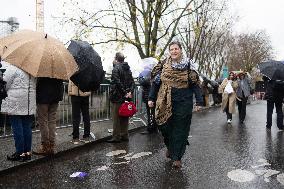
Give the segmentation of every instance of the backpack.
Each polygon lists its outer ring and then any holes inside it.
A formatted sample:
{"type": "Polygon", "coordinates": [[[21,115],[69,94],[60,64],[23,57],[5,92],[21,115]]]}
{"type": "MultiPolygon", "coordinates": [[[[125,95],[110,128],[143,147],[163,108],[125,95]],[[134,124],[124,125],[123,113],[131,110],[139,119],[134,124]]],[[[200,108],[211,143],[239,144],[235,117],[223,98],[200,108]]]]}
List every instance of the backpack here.
{"type": "Polygon", "coordinates": [[[0,80],[0,100],[1,100],[5,99],[8,95],[7,96],[6,86],[6,82],[2,80],[0,80]]]}

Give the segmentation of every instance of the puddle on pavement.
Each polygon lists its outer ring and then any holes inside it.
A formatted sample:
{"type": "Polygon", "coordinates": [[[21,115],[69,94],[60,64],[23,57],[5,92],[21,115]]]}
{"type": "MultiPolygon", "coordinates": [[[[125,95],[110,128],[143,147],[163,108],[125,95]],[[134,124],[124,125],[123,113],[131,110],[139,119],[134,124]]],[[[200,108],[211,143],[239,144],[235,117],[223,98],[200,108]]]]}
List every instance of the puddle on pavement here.
{"type": "Polygon", "coordinates": [[[284,185],[284,173],[280,174],[279,175],[280,171],[275,170],[267,168],[268,169],[264,169],[265,165],[266,166],[270,166],[271,165],[268,161],[264,159],[259,159],[261,160],[258,160],[259,165],[250,166],[253,168],[253,169],[262,167],[263,169],[260,169],[254,170],[254,173],[246,170],[238,169],[230,171],[227,175],[231,180],[239,182],[247,182],[251,181],[256,177],[262,177],[262,175],[265,182],[270,182],[269,178],[273,176],[273,175],[277,175],[277,181],[284,185]]]}

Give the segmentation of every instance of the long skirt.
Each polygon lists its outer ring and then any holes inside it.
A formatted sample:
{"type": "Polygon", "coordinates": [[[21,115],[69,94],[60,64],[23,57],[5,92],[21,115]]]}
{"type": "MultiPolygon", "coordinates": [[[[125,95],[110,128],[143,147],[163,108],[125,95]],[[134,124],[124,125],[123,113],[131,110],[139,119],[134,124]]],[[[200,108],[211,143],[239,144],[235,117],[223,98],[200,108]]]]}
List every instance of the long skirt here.
{"type": "Polygon", "coordinates": [[[164,138],[164,142],[169,152],[170,158],[175,161],[180,160],[185,153],[186,145],[188,145],[188,138],[189,134],[192,115],[193,104],[192,91],[187,89],[179,89],[172,92],[172,115],[170,119],[163,125],[159,126],[159,128],[164,138]]]}

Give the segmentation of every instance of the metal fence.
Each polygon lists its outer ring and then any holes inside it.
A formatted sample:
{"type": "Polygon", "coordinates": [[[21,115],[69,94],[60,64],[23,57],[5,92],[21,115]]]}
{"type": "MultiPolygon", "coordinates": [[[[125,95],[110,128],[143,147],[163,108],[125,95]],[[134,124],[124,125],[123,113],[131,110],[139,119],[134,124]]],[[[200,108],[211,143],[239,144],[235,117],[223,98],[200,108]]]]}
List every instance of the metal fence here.
{"type": "MultiPolygon", "coordinates": [[[[111,119],[111,104],[109,100],[110,88],[110,84],[101,84],[99,89],[95,92],[92,92],[89,100],[90,104],[89,109],[91,122],[95,122],[106,121],[111,119]]],[[[68,83],[64,83],[64,91],[63,100],[59,104],[57,115],[58,117],[57,122],[58,128],[72,127],[72,111],[71,98],[67,95],[68,87],[68,83]]],[[[133,100],[137,107],[138,112],[131,118],[131,122],[137,121],[141,121],[145,124],[138,116],[145,112],[145,106],[142,101],[142,93],[138,84],[134,91],[133,100]]],[[[12,136],[12,131],[11,126],[9,122],[9,117],[3,114],[1,118],[4,124],[0,125],[0,138],[12,136]]],[[[38,132],[39,129],[36,123],[36,118],[33,127],[33,132],[38,132]]]]}

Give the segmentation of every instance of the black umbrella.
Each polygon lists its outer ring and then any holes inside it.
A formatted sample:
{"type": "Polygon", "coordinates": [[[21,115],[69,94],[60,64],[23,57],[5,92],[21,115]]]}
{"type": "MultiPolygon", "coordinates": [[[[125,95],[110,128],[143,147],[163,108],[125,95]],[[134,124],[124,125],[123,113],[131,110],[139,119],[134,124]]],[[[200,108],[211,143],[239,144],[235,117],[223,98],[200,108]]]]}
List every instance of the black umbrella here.
{"type": "Polygon", "coordinates": [[[97,90],[104,79],[105,72],[103,69],[102,65],[101,58],[99,55],[88,42],[83,41],[71,40],[71,42],[69,46],[68,47],[69,52],[72,54],[75,60],[79,67],[79,70],[73,74],[70,78],[73,83],[83,92],[97,90]]]}
{"type": "Polygon", "coordinates": [[[261,74],[265,75],[267,77],[271,80],[280,80],[284,81],[284,63],[280,61],[269,61],[265,62],[258,64],[259,69],[261,74]]]}

